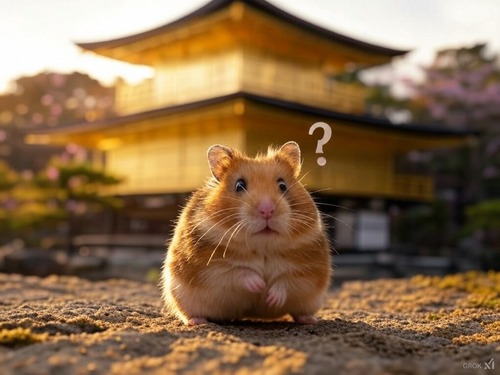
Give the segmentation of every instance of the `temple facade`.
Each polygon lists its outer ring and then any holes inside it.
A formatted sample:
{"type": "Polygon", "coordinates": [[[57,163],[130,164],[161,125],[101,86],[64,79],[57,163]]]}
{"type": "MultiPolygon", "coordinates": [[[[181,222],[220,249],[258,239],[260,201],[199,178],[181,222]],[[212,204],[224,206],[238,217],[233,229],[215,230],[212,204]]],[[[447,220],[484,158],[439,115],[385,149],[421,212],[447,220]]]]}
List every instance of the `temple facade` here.
{"type": "Polygon", "coordinates": [[[368,43],[325,29],[286,12],[263,0],[212,0],[201,8],[175,21],[155,29],[118,39],[78,44],[85,51],[134,64],[147,65],[154,69],[154,77],[134,86],[120,82],[116,88],[116,110],[119,116],[100,122],[88,123],[52,130],[31,137],[42,136],[54,143],[74,142],[94,150],[98,156],[95,162],[102,162],[109,171],[125,177],[125,181],[113,193],[125,197],[143,197],[145,203],[142,208],[135,198],[136,206],[128,215],[148,220],[164,216],[165,206],[176,207],[178,201],[170,198],[189,193],[200,186],[209,175],[205,152],[210,145],[217,143],[236,148],[251,155],[267,149],[270,144],[279,145],[290,140],[298,142],[303,152],[303,181],[311,191],[320,191],[323,199],[338,200],[344,198],[365,200],[428,201],[434,198],[433,182],[429,176],[404,173],[396,168],[397,158],[413,150],[456,146],[463,142],[463,136],[446,129],[408,124],[396,125],[385,120],[366,116],[365,101],[367,93],[364,87],[355,83],[343,83],[335,78],[348,70],[367,68],[388,63],[394,58],[408,52],[368,43]],[[322,149],[326,165],[318,166],[316,148],[321,132],[309,135],[309,129],[315,122],[324,122],[332,128],[332,138],[322,149]]]}

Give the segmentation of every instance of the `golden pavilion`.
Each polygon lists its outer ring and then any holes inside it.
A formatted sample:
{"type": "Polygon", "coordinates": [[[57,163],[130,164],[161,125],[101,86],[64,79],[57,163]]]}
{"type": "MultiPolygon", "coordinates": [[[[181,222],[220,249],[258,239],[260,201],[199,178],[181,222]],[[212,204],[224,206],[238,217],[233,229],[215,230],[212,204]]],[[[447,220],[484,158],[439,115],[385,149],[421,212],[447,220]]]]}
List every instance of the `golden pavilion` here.
{"type": "Polygon", "coordinates": [[[311,191],[322,191],[323,195],[332,197],[375,198],[408,201],[427,201],[433,198],[433,180],[428,176],[400,173],[396,167],[396,159],[409,151],[453,146],[463,142],[463,135],[437,127],[393,124],[386,120],[366,116],[365,105],[367,90],[359,84],[341,83],[336,77],[352,67],[367,68],[388,63],[394,58],[408,52],[363,42],[315,25],[289,13],[263,0],[212,0],[197,10],[175,21],[149,31],[112,40],[77,44],[84,50],[113,59],[153,67],[154,77],[135,86],[120,81],[116,88],[116,109],[118,116],[101,122],[87,123],[46,131],[44,135],[52,143],[76,143],[94,150],[103,157],[106,169],[126,178],[115,191],[116,195],[149,197],[149,202],[155,202],[152,197],[174,196],[178,193],[188,193],[200,186],[209,175],[205,152],[211,144],[217,143],[240,149],[250,155],[266,150],[269,144],[279,145],[292,139],[300,144],[303,154],[304,182],[311,191]],[[316,122],[325,122],[332,128],[332,138],[323,148],[326,166],[317,165],[316,145],[322,134],[320,130],[309,136],[309,128],[316,122]]]}

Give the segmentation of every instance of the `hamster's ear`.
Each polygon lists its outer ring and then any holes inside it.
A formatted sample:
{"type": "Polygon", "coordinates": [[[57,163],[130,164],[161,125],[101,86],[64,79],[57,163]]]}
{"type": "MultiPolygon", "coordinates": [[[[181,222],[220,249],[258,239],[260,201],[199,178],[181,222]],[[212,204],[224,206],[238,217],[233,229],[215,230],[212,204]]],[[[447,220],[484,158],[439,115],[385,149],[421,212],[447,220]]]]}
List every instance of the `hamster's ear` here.
{"type": "Polygon", "coordinates": [[[209,166],[211,170],[213,177],[219,181],[227,170],[233,158],[234,154],[233,150],[225,146],[216,144],[212,146],[208,149],[207,155],[209,166]]]}
{"type": "Polygon", "coordinates": [[[278,154],[279,155],[284,158],[289,162],[292,167],[294,172],[294,176],[296,177],[300,174],[301,168],[301,153],[299,145],[295,141],[290,141],[286,143],[279,149],[278,154]]]}

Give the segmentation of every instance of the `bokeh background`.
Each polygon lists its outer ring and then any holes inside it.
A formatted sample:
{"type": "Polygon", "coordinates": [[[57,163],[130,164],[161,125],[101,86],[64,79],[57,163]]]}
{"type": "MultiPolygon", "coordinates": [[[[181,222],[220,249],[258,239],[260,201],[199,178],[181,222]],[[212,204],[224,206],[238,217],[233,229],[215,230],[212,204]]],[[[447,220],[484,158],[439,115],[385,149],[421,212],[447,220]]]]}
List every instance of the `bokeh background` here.
{"type": "Polygon", "coordinates": [[[2,64],[0,75],[0,271],[43,275],[57,273],[95,278],[122,277],[155,281],[176,214],[191,191],[202,183],[209,173],[204,157],[207,144],[224,143],[252,154],[290,138],[298,141],[303,149],[307,184],[325,216],[335,253],[335,273],[338,280],[384,277],[403,277],[418,273],[442,274],[473,269],[500,269],[500,38],[500,4],[495,1],[379,1],[371,3],[360,1],[195,1],[175,2],[155,0],[70,2],[21,0],[14,3],[1,0],[2,64]],[[329,162],[323,168],[316,165],[315,139],[306,132],[315,121],[327,122],[334,133],[323,151],[329,162]]]}

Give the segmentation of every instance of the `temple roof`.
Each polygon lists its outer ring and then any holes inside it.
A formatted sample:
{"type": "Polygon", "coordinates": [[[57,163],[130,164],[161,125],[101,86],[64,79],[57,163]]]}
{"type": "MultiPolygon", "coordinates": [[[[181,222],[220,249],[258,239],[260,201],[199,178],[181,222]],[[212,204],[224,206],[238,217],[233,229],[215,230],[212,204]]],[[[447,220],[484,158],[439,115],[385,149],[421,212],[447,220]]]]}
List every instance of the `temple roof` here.
{"type": "Polygon", "coordinates": [[[294,26],[305,32],[313,35],[347,47],[377,56],[380,59],[384,58],[388,60],[393,57],[406,54],[407,50],[394,49],[370,43],[349,37],[331,30],[324,28],[293,15],[275,6],[264,0],[212,0],[205,5],[191,13],[174,21],[154,29],[140,33],[115,39],[86,43],[75,43],[81,48],[112,57],[115,57],[108,50],[119,48],[146,40],[150,38],[158,37],[164,34],[181,28],[215,13],[236,4],[241,4],[257,10],[267,15],[294,26]]]}
{"type": "Polygon", "coordinates": [[[197,109],[237,99],[243,99],[252,102],[271,106],[280,109],[315,116],[326,121],[331,120],[346,121],[355,126],[380,131],[387,131],[400,133],[441,137],[455,137],[459,138],[477,134],[470,131],[457,129],[436,125],[408,123],[402,124],[395,124],[386,119],[345,113],[315,107],[279,99],[269,98],[258,95],[242,92],[236,93],[186,104],[175,105],[143,112],[117,117],[91,123],[83,123],[54,128],[31,130],[31,134],[46,134],[65,133],[69,134],[93,132],[117,127],[123,124],[197,109]]]}

